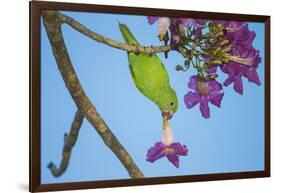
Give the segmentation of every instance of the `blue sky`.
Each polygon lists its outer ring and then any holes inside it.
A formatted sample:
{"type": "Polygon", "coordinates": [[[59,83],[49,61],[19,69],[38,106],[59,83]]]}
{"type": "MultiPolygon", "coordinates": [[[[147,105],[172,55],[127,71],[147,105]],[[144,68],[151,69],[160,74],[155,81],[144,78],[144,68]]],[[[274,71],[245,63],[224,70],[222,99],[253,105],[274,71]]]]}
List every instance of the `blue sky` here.
{"type": "MultiPolygon", "coordinates": [[[[170,122],[173,128],[176,141],[186,144],[189,150],[189,155],[180,159],[180,169],[176,168],[164,158],[152,164],[145,161],[146,152],[154,143],[161,140],[162,117],[158,108],[137,90],[130,76],[126,52],[121,51],[93,41],[64,24],[62,28],[65,42],[73,64],[86,93],[97,109],[119,140],[123,144],[146,177],[170,176],[263,170],[264,142],[264,43],[264,25],[257,23],[249,23],[250,29],[255,31],[257,35],[254,41],[254,46],[261,51],[262,61],[257,71],[263,85],[257,86],[243,79],[244,95],[241,96],[233,91],[232,85],[223,88],[225,93],[221,108],[217,108],[211,105],[211,117],[208,121],[201,117],[198,105],[191,110],[185,108],[183,97],[188,91],[187,84],[189,77],[196,72],[190,69],[188,73],[174,71],[175,65],[183,63],[183,59],[175,52],[170,52],[168,60],[164,59],[163,54],[159,54],[169,73],[171,84],[176,91],[179,102],[179,109],[170,122]]],[[[53,177],[47,167],[50,160],[59,165],[63,143],[63,134],[69,131],[76,109],[75,105],[65,86],[61,76],[57,68],[45,30],[41,22],[41,144],[41,180],[43,184],[48,183],[124,179],[129,178],[128,174],[114,154],[107,148],[93,127],[85,120],[82,126],[79,137],[73,151],[69,166],[65,174],[58,178],[53,177]]],[[[119,41],[123,41],[118,26],[118,22],[125,23],[132,31],[142,45],[159,45],[156,25],[149,26],[144,16],[135,16],[94,13],[70,12],[64,12],[94,31],[119,41]]],[[[219,80],[223,80],[227,77],[220,73],[219,80]]]]}

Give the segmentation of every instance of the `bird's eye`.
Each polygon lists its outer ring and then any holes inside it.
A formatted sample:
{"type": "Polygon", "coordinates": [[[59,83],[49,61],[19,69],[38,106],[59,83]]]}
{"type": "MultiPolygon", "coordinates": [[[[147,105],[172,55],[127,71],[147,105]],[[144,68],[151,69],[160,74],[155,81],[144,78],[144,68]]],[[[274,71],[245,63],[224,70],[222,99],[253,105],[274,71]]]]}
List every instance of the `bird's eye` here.
{"type": "Polygon", "coordinates": [[[175,104],[172,102],[169,104],[172,106],[175,104]]]}

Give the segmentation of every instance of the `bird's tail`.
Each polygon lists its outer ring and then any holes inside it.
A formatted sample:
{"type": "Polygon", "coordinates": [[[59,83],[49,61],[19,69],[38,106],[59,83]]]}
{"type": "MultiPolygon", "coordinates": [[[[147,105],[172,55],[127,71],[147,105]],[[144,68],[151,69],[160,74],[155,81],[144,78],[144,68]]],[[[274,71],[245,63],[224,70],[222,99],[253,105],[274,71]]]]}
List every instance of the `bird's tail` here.
{"type": "Polygon", "coordinates": [[[139,45],[139,43],[131,32],[128,27],[124,24],[119,23],[119,27],[123,37],[126,43],[133,45],[139,45]]]}

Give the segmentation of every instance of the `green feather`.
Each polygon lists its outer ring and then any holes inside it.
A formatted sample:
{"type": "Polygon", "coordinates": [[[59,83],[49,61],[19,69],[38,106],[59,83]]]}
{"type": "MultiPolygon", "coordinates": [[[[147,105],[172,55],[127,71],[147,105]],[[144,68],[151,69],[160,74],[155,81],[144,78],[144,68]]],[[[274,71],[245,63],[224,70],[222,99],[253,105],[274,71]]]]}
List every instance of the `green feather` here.
{"type": "MultiPolygon", "coordinates": [[[[169,111],[176,112],[178,105],[177,97],[175,92],[171,86],[169,82],[169,78],[168,73],[165,67],[162,62],[156,54],[151,54],[151,55],[143,53],[137,54],[129,51],[128,55],[129,67],[132,78],[136,86],[142,94],[154,102],[162,111],[164,110],[169,111]]],[[[139,45],[139,43],[129,29],[125,24],[119,24],[119,27],[125,42],[131,45],[139,45]]]]}

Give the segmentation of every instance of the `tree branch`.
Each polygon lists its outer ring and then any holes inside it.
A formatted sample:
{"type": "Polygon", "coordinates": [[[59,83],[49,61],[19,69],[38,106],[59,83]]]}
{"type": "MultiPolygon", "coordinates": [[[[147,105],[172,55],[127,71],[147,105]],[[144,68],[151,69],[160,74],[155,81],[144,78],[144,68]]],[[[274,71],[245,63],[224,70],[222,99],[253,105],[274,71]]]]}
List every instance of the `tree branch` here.
{"type": "Polygon", "coordinates": [[[61,74],[66,86],[72,97],[77,107],[81,113],[92,125],[96,130],[104,142],[117,157],[126,169],[129,174],[133,178],[143,178],[144,176],[140,169],[137,166],[129,154],[115,136],[102,118],[97,111],[95,107],[91,102],[84,91],[80,82],[74,69],[67,51],[67,49],[63,39],[61,28],[61,24],[62,24],[59,12],[55,11],[42,11],[42,15],[45,28],[49,39],[58,68],[61,74]]]}
{"type": "Polygon", "coordinates": [[[69,134],[65,133],[64,138],[64,145],[62,155],[62,159],[59,168],[57,168],[55,164],[52,161],[48,166],[48,167],[54,176],[57,177],[63,174],[67,168],[69,163],[70,158],[72,149],[74,146],[77,140],[80,129],[83,122],[83,116],[78,110],[75,114],[75,116],[71,126],[71,129],[69,134]]]}
{"type": "Polygon", "coordinates": [[[101,35],[92,31],[85,26],[80,23],[76,21],[72,18],[58,12],[55,13],[58,15],[58,19],[63,23],[65,23],[69,25],[73,28],[91,39],[95,40],[96,41],[107,45],[116,48],[126,51],[130,52],[141,53],[146,53],[148,54],[165,52],[166,53],[172,49],[169,45],[159,46],[140,46],[132,45],[116,41],[109,38],[101,35]]]}

